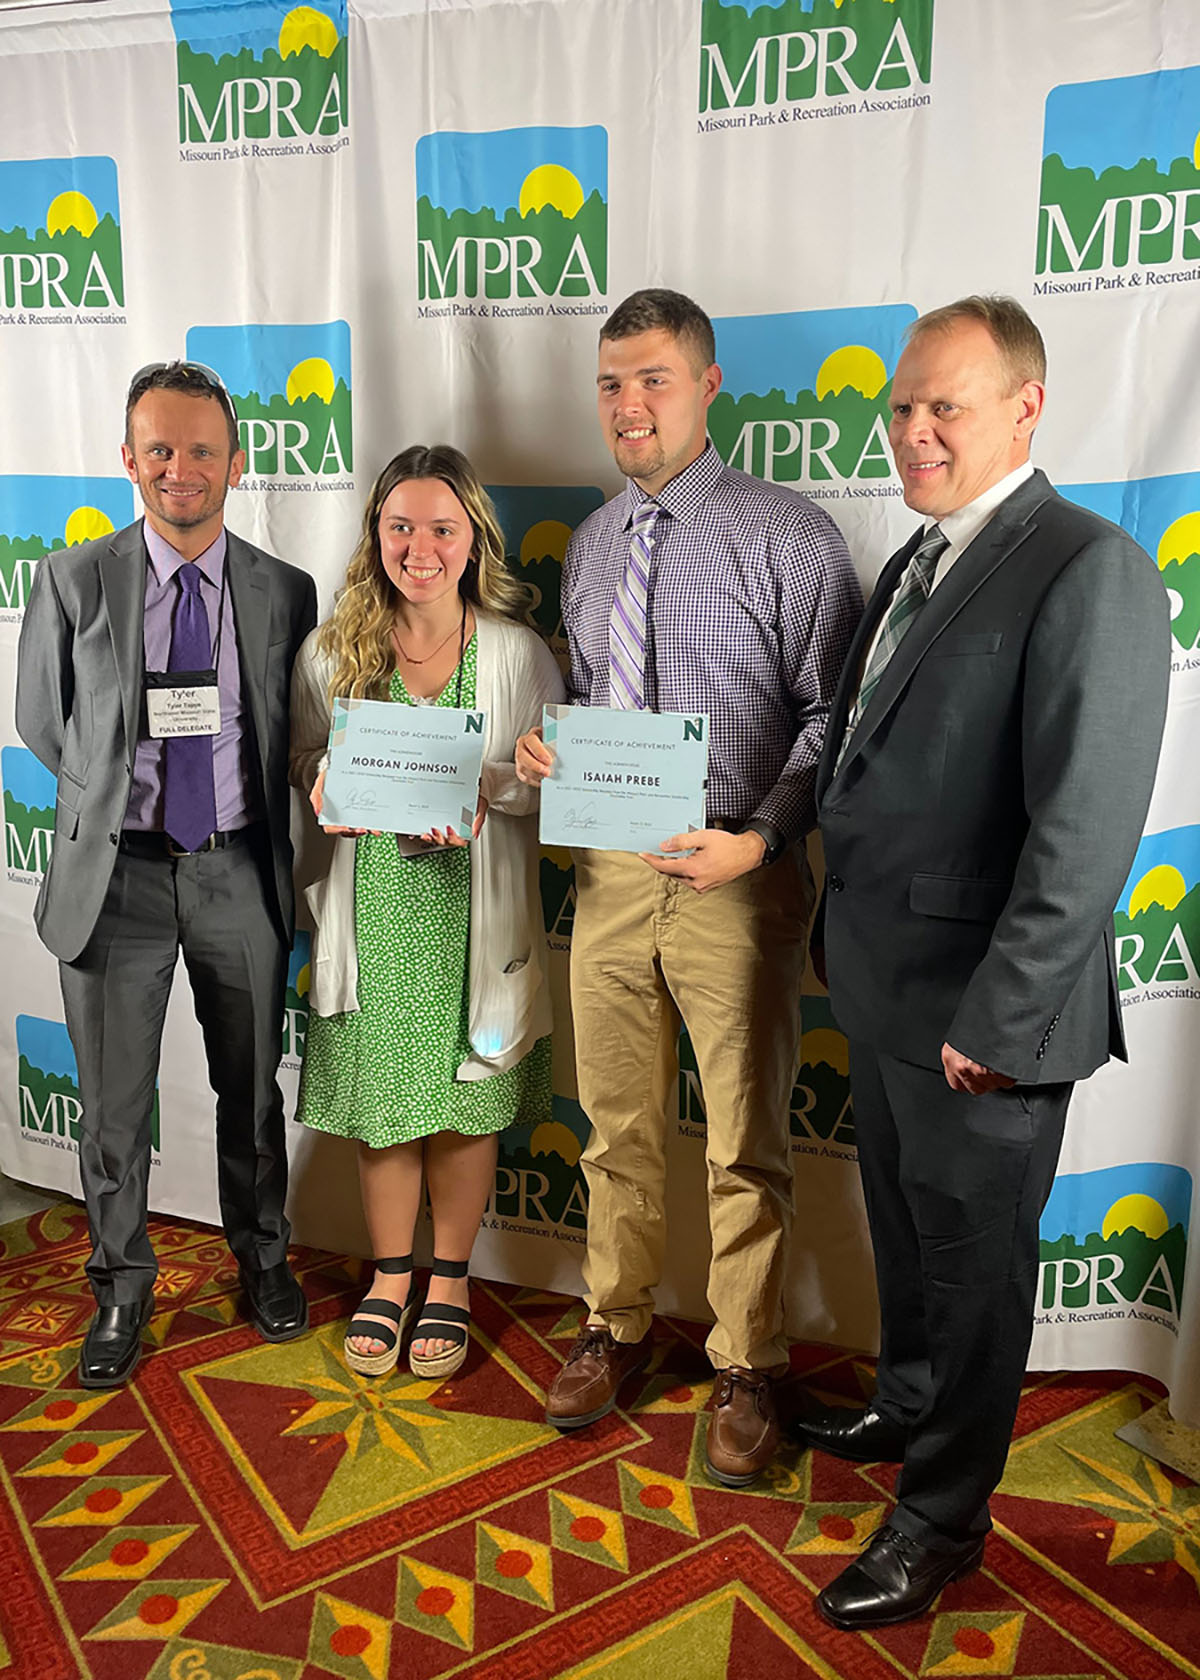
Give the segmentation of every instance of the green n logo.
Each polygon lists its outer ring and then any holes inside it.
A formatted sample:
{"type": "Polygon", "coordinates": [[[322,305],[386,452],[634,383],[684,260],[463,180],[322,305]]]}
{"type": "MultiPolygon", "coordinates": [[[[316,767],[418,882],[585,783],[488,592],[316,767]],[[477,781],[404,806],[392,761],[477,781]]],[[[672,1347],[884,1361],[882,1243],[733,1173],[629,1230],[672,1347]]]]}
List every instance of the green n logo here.
{"type": "Polygon", "coordinates": [[[465,733],[483,733],[484,717],[483,713],[468,713],[465,719],[465,733]]]}
{"type": "Polygon", "coordinates": [[[683,738],[685,742],[690,740],[703,741],[704,737],[704,718],[685,719],[683,727],[683,738]]]}

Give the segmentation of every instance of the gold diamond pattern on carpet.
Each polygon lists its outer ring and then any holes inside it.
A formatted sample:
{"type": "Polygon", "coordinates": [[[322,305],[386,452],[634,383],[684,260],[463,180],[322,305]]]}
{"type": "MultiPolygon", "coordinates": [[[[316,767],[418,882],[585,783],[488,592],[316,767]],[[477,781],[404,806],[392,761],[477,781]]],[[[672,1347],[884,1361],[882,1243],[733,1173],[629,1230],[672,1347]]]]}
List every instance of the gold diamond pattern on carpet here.
{"type": "Polygon", "coordinates": [[[569,1553],[623,1573],[628,1573],[629,1563],[623,1521],[617,1512],[552,1488],[549,1493],[552,1540],[555,1546],[569,1553]]]}
{"type": "Polygon", "coordinates": [[[143,1580],[164,1564],[167,1559],[196,1529],[196,1524],[137,1528],[125,1527],[99,1541],[86,1551],[60,1578],[65,1581],[143,1580]]]}
{"type": "Polygon", "coordinates": [[[1007,1676],[1014,1672],[1018,1647],[1026,1619],[1024,1614],[975,1612],[936,1615],[920,1672],[922,1676],[1007,1676]]]}
{"type": "Polygon", "coordinates": [[[75,1489],[38,1520],[37,1527],[109,1527],[125,1522],[135,1509],[167,1481],[165,1476],[143,1477],[98,1477],[75,1489]]]}
{"type": "Polygon", "coordinates": [[[307,1659],[314,1667],[338,1676],[343,1680],[384,1680],[387,1673],[392,1629],[389,1620],[323,1591],[315,1596],[307,1659]]]}
{"type": "Polygon", "coordinates": [[[699,1531],[691,1493],[686,1483],[657,1471],[626,1461],[621,1461],[619,1468],[622,1508],[625,1513],[660,1526],[675,1529],[696,1537],[699,1531]]]}
{"type": "Polygon", "coordinates": [[[404,1626],[467,1650],[472,1650],[474,1641],[474,1593],[472,1584],[461,1577],[409,1558],[400,1558],[398,1568],[395,1620],[404,1626]]]}
{"type": "Polygon", "coordinates": [[[546,1544],[482,1521],[476,1523],[476,1582],[548,1610],[554,1610],[551,1550],[546,1544]]]}
{"type": "Polygon", "coordinates": [[[831,1504],[809,1503],[784,1549],[788,1554],[809,1555],[855,1555],[863,1546],[869,1537],[882,1523],[887,1509],[884,1504],[831,1504]]]}
{"type": "Polygon", "coordinates": [[[4,1432],[52,1432],[60,1434],[66,1430],[76,1430],[114,1398],[113,1392],[92,1393],[82,1390],[57,1390],[34,1401],[1,1427],[4,1432]]]}
{"type": "Polygon", "coordinates": [[[17,1474],[23,1477],[92,1476],[112,1462],[133,1443],[141,1439],[143,1431],[125,1432],[74,1432],[69,1441],[56,1443],[38,1455],[17,1474]]]}
{"type": "Polygon", "coordinates": [[[98,1623],[84,1637],[89,1640],[106,1641],[133,1640],[163,1640],[178,1635],[196,1615],[229,1585],[227,1581],[179,1581],[169,1580],[147,1583],[126,1596],[98,1623]]]}

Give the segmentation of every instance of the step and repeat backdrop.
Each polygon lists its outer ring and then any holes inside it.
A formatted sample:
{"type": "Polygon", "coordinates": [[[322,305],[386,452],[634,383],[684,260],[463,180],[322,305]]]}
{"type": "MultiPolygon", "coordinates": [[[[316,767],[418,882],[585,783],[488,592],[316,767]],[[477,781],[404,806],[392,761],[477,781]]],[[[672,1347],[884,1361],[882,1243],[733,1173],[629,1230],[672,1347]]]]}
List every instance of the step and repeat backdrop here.
{"type": "MultiPolygon", "coordinates": [[[[1126,1367],[1166,1381],[1177,1417],[1200,1424],[1200,1283],[1189,1255],[1200,1161],[1200,788],[1194,747],[1200,711],[1200,17],[1192,0],[772,0],[756,7],[717,0],[313,0],[107,0],[0,12],[0,744],[5,856],[0,882],[0,1165],[23,1181],[74,1190],[79,1094],[53,963],[32,932],[31,910],[52,844],[54,780],[18,742],[10,709],[18,632],[39,556],[127,525],[140,511],[119,461],[123,396],[130,373],[148,360],[187,355],[219,368],[236,400],[248,469],[226,510],[233,529],[313,572],[326,610],[343,574],[372,476],[403,445],[448,439],[469,452],[493,491],[515,570],[535,588],[539,627],[561,654],[558,573],[570,531],[619,486],[594,415],[595,337],[606,312],[636,286],[663,283],[689,292],[714,316],[724,386],[710,413],[715,446],[735,465],[819,498],[843,528],[866,585],[912,528],[886,450],[887,391],[905,327],[918,312],[975,289],[1015,293],[1043,326],[1050,355],[1049,402],[1035,457],[1064,492],[1125,526],[1158,562],[1174,615],[1172,709],[1153,807],[1115,922],[1131,1063],[1101,1073],[1076,1095],[1061,1172],[1046,1212],[1034,1363],[1044,1367],[1126,1367]]],[[[790,1323],[795,1335],[870,1349],[877,1328],[843,1040],[817,982],[809,980],[791,1121],[797,1208],[790,1323]]],[[[578,1163],[589,1121],[577,1102],[566,986],[574,902],[569,855],[549,850],[540,865],[558,1015],[553,1121],[506,1134],[475,1267],[532,1286],[575,1290],[588,1208],[578,1163]]],[[[155,1117],[151,1201],[160,1211],[216,1220],[211,1099],[182,974],[168,1023],[155,1117]]],[[[704,1096],[685,1042],[671,1147],[672,1241],[662,1307],[704,1316],[704,1096]]],[[[366,1253],[352,1146],[293,1130],[293,1218],[299,1240],[366,1253]]],[[[291,961],[280,1078],[293,1101],[307,1025],[308,937],[299,932],[291,961]]]]}

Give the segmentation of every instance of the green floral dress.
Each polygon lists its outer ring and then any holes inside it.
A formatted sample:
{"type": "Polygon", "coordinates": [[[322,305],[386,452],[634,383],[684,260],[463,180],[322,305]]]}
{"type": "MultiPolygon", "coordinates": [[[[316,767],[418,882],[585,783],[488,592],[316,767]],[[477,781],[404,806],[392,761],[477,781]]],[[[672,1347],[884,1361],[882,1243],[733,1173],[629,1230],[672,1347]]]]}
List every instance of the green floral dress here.
{"type": "MultiPolygon", "coordinates": [[[[311,1127],[381,1148],[448,1130],[467,1135],[495,1133],[513,1124],[549,1119],[551,1107],[550,1038],[545,1037],[514,1067],[483,1080],[456,1081],[455,1071],[468,1056],[468,972],[471,848],[402,859],[392,835],[357,839],[355,893],[359,1011],[342,1015],[309,1018],[297,1119],[311,1127]]],[[[476,652],[474,639],[464,653],[460,699],[455,672],[433,705],[471,707],[476,703],[476,652]]],[[[394,703],[415,704],[397,670],[388,695],[394,703]]]]}

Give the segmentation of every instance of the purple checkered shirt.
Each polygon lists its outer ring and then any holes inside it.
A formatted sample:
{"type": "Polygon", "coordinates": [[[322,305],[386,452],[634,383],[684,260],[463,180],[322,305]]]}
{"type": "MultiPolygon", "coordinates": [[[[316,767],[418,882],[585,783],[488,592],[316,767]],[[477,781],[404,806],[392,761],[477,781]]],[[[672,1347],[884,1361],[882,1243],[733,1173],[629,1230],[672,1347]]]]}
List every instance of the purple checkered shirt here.
{"type": "MultiPolygon", "coordinates": [[[[655,530],[648,595],[646,702],[652,710],[708,714],[710,721],[708,819],[764,820],[794,841],[815,825],[814,780],[830,704],[862,607],[862,596],[842,535],[824,510],[795,492],[726,467],[710,443],[700,457],[664,487],[655,499],[663,511],[655,530]]],[[[567,548],[562,583],[562,614],[570,649],[569,699],[575,704],[609,705],[608,628],[613,598],[629,554],[631,520],[646,494],[633,481],[579,527],[567,548]]]]}

